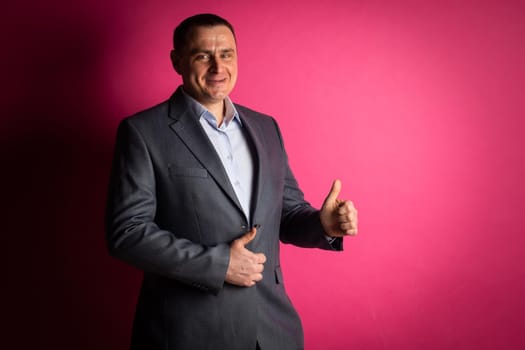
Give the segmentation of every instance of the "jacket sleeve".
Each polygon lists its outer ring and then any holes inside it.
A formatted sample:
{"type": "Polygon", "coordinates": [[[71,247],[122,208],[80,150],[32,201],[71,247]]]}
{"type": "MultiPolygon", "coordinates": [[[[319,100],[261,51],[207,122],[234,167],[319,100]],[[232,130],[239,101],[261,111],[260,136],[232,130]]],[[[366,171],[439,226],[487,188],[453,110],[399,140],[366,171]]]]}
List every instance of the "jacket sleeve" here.
{"type": "Polygon", "coordinates": [[[301,191],[289,165],[280,131],[274,120],[276,128],[285,156],[285,174],[283,196],[283,205],[280,232],[280,240],[284,243],[290,243],[297,246],[311,248],[313,247],[328,250],[334,250],[338,251],[343,250],[343,239],[339,238],[329,241],[323,228],[320,219],[319,211],[311,206],[304,198],[303,192],[301,191]]]}
{"type": "Polygon", "coordinates": [[[229,262],[229,245],[223,244],[212,246],[205,246],[177,236],[176,233],[164,230],[155,223],[157,203],[155,176],[155,169],[146,143],[138,130],[129,119],[125,119],[120,125],[118,130],[106,209],[106,234],[108,249],[111,255],[147,272],[158,274],[190,285],[199,289],[216,293],[222,288],[229,262]]]}

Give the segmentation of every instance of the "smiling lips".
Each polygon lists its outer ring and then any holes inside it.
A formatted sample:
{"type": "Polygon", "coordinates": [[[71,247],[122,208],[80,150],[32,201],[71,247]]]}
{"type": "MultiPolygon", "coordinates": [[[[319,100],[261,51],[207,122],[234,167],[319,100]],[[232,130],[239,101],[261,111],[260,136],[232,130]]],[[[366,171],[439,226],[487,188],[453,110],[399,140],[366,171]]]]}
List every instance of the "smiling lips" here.
{"type": "Polygon", "coordinates": [[[212,85],[219,85],[227,82],[227,78],[222,78],[224,79],[207,79],[205,80],[207,84],[212,85]]]}

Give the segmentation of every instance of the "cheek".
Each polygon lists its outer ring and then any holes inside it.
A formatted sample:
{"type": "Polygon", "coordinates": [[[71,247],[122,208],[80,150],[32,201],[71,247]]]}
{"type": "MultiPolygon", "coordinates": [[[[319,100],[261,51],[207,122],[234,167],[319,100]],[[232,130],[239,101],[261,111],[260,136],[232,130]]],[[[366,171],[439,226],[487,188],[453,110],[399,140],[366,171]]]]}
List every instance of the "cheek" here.
{"type": "Polygon", "coordinates": [[[232,75],[237,74],[237,64],[233,64],[229,65],[229,70],[232,75]]]}
{"type": "Polygon", "coordinates": [[[199,71],[194,71],[192,77],[195,82],[195,84],[199,85],[203,85],[205,82],[205,75],[203,72],[199,71]]]}
{"type": "Polygon", "coordinates": [[[200,78],[201,77],[202,77],[205,70],[201,65],[192,65],[190,68],[189,74],[194,77],[200,78]]]}

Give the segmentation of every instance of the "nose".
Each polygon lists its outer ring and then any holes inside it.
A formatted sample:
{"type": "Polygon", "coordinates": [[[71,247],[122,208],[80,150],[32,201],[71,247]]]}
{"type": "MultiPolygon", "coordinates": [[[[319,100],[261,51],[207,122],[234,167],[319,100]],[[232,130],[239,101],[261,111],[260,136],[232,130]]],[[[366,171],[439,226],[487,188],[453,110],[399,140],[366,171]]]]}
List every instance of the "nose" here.
{"type": "Polygon", "coordinates": [[[220,57],[214,57],[210,60],[210,64],[209,68],[210,72],[214,73],[218,73],[222,70],[223,66],[223,62],[221,61],[220,57]]]}

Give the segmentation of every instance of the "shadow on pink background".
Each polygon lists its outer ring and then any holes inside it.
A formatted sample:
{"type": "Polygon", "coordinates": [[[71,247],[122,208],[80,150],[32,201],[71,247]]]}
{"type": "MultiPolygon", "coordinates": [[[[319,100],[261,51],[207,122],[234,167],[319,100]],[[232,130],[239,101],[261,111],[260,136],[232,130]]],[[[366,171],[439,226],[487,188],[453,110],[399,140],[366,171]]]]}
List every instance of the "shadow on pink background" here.
{"type": "Polygon", "coordinates": [[[303,320],[307,350],[372,349],[525,349],[525,272],[524,263],[525,231],[525,105],[525,3],[518,1],[343,1],[233,2],[229,1],[153,2],[112,0],[106,1],[36,3],[27,2],[5,9],[2,23],[3,69],[1,147],[8,226],[4,226],[5,246],[7,338],[3,342],[22,349],[127,349],[141,273],[106,254],[102,222],[107,182],[116,126],[121,118],[166,99],[180,82],[168,60],[173,27],[185,17],[200,12],[213,12],[228,18],[237,29],[240,74],[233,100],[276,117],[282,127],[292,167],[310,202],[319,207],[334,178],[342,178],[344,197],[354,200],[360,212],[360,236],[345,240],[345,252],[340,254],[283,246],[282,255],[287,289],[303,320]]]}

